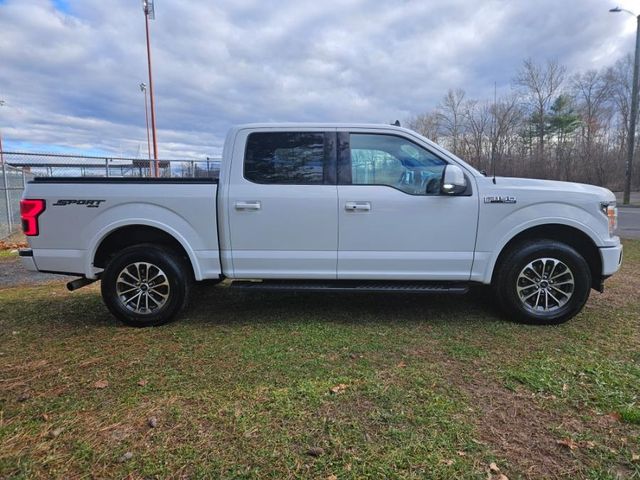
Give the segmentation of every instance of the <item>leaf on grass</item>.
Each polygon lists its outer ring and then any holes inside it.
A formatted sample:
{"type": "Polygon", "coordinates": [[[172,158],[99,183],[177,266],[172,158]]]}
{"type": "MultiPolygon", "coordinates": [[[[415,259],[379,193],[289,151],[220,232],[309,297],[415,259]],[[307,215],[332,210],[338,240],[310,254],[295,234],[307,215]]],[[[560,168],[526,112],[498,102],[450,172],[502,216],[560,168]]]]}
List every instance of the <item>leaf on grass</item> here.
{"type": "Polygon", "coordinates": [[[397,368],[406,368],[407,364],[403,361],[402,361],[397,364],[397,368]]]}
{"type": "Polygon", "coordinates": [[[466,453],[463,451],[457,451],[457,455],[458,455],[462,457],[466,456],[466,453]]]}
{"type": "Polygon", "coordinates": [[[327,477],[327,480],[338,480],[338,477],[334,474],[332,474],[327,477]]]}
{"type": "Polygon", "coordinates": [[[119,462],[122,463],[123,463],[129,460],[133,457],[133,453],[131,452],[126,452],[119,458],[119,462]]]}
{"type": "Polygon", "coordinates": [[[103,389],[109,386],[109,382],[106,380],[99,380],[94,383],[94,388],[99,389],[103,389]]]}
{"type": "Polygon", "coordinates": [[[347,385],[342,383],[330,388],[331,393],[335,394],[339,394],[343,392],[347,389],[347,385]]]}
{"type": "Polygon", "coordinates": [[[449,466],[453,465],[454,461],[450,459],[443,459],[442,458],[441,463],[447,466],[449,466]]]}
{"type": "Polygon", "coordinates": [[[621,421],[621,416],[619,412],[615,412],[615,411],[605,415],[610,419],[608,420],[617,421],[621,421]]]}
{"type": "Polygon", "coordinates": [[[559,440],[556,441],[556,444],[562,446],[571,450],[574,450],[578,448],[578,444],[568,437],[567,439],[559,440]]]}
{"type": "Polygon", "coordinates": [[[505,475],[501,473],[496,479],[497,480],[509,480],[509,478],[505,475]]]}
{"type": "Polygon", "coordinates": [[[63,428],[59,427],[49,432],[48,437],[51,438],[55,438],[59,436],[63,432],[63,428]]]}
{"type": "Polygon", "coordinates": [[[137,384],[142,387],[147,385],[148,381],[146,379],[142,379],[140,380],[139,380],[137,384]]]}
{"type": "Polygon", "coordinates": [[[499,473],[500,471],[500,469],[495,462],[491,462],[489,466],[489,470],[493,473],[499,473]]]}
{"type": "Polygon", "coordinates": [[[306,453],[309,455],[313,457],[318,457],[324,454],[324,449],[321,447],[312,447],[308,449],[306,453]]]}
{"type": "Polygon", "coordinates": [[[640,455],[638,454],[632,454],[631,459],[632,462],[640,462],[640,455]]]}

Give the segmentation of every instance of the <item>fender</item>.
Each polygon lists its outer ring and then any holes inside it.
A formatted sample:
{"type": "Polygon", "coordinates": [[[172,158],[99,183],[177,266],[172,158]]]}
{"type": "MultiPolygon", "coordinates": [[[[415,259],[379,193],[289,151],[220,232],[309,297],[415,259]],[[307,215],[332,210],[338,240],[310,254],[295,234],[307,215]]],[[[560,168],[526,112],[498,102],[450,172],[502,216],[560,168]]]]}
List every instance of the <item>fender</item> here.
{"type": "Polygon", "coordinates": [[[104,239],[114,231],[122,227],[138,225],[153,227],[165,232],[178,241],[187,253],[197,281],[203,278],[199,262],[192,244],[186,237],[187,236],[200,243],[200,236],[182,217],[170,210],[153,204],[136,202],[121,204],[103,212],[99,215],[87,226],[86,231],[91,236],[84,262],[84,269],[86,277],[94,280],[101,269],[93,268],[93,261],[98,248],[104,239]],[[94,227],[101,226],[96,231],[94,227]]]}
{"type": "Polygon", "coordinates": [[[552,224],[568,226],[580,231],[588,236],[596,246],[603,246],[609,244],[596,229],[599,225],[595,218],[588,212],[572,205],[551,203],[553,204],[543,204],[547,212],[549,207],[553,207],[557,210],[561,206],[564,214],[569,210],[574,214],[573,218],[565,216],[552,216],[538,217],[530,210],[538,210],[541,204],[527,206],[513,212],[492,228],[495,234],[483,239],[485,245],[492,245],[489,249],[477,244],[475,257],[470,280],[487,284],[491,284],[494,268],[499,256],[509,241],[519,234],[533,227],[552,224]],[[529,220],[517,223],[517,218],[523,213],[529,220]]]}

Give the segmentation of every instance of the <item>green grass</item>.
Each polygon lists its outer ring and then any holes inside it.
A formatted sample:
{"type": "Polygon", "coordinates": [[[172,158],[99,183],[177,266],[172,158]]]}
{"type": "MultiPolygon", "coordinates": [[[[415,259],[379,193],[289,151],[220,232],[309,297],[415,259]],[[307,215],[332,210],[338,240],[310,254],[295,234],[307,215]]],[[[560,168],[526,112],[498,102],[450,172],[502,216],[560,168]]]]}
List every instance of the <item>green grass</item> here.
{"type": "Polygon", "coordinates": [[[640,242],[626,242],[624,270],[608,281],[605,295],[594,293],[583,313],[562,327],[539,327],[511,324],[497,314],[483,289],[465,297],[426,297],[405,295],[244,293],[208,287],[196,289],[192,306],[178,322],[154,330],[121,327],[103,308],[96,285],[69,294],[62,283],[0,290],[0,478],[258,478],[462,478],[487,478],[489,464],[494,461],[509,478],[640,478],[640,465],[635,458],[640,452],[640,296],[640,242]],[[94,388],[99,380],[109,381],[107,388],[94,388]],[[322,448],[320,456],[308,455],[311,448],[322,448]],[[157,417],[156,429],[148,425],[149,417],[157,417]]]}

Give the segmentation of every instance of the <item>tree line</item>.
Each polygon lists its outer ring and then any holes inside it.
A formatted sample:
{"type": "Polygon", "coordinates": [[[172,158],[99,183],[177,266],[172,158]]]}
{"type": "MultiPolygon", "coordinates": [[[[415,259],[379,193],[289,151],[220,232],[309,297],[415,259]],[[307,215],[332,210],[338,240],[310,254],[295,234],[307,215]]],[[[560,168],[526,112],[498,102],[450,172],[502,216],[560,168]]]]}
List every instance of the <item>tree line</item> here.
{"type": "MultiPolygon", "coordinates": [[[[633,62],[628,55],[609,67],[598,70],[589,70],[568,76],[566,68],[553,59],[539,64],[530,59],[525,60],[514,78],[509,92],[488,100],[470,99],[463,89],[450,89],[433,111],[415,115],[409,122],[409,127],[447,148],[479,169],[490,173],[493,157],[497,175],[544,178],[596,184],[615,190],[622,190],[624,181],[630,110],[633,62]]],[[[634,158],[634,172],[632,184],[636,189],[640,186],[638,160],[634,158]]]]}

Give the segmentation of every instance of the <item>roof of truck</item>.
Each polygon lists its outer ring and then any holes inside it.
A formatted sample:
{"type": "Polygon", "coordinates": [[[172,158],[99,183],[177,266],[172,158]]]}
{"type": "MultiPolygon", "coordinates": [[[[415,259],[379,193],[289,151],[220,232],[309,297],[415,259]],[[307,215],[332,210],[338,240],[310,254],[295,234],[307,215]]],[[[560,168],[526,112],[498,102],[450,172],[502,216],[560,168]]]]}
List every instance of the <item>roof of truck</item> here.
{"type": "Polygon", "coordinates": [[[237,125],[234,128],[238,130],[243,129],[274,128],[339,128],[378,129],[382,128],[387,129],[393,129],[405,131],[412,131],[408,129],[389,124],[378,124],[356,123],[325,123],[303,122],[283,122],[279,123],[253,123],[237,125]]]}

